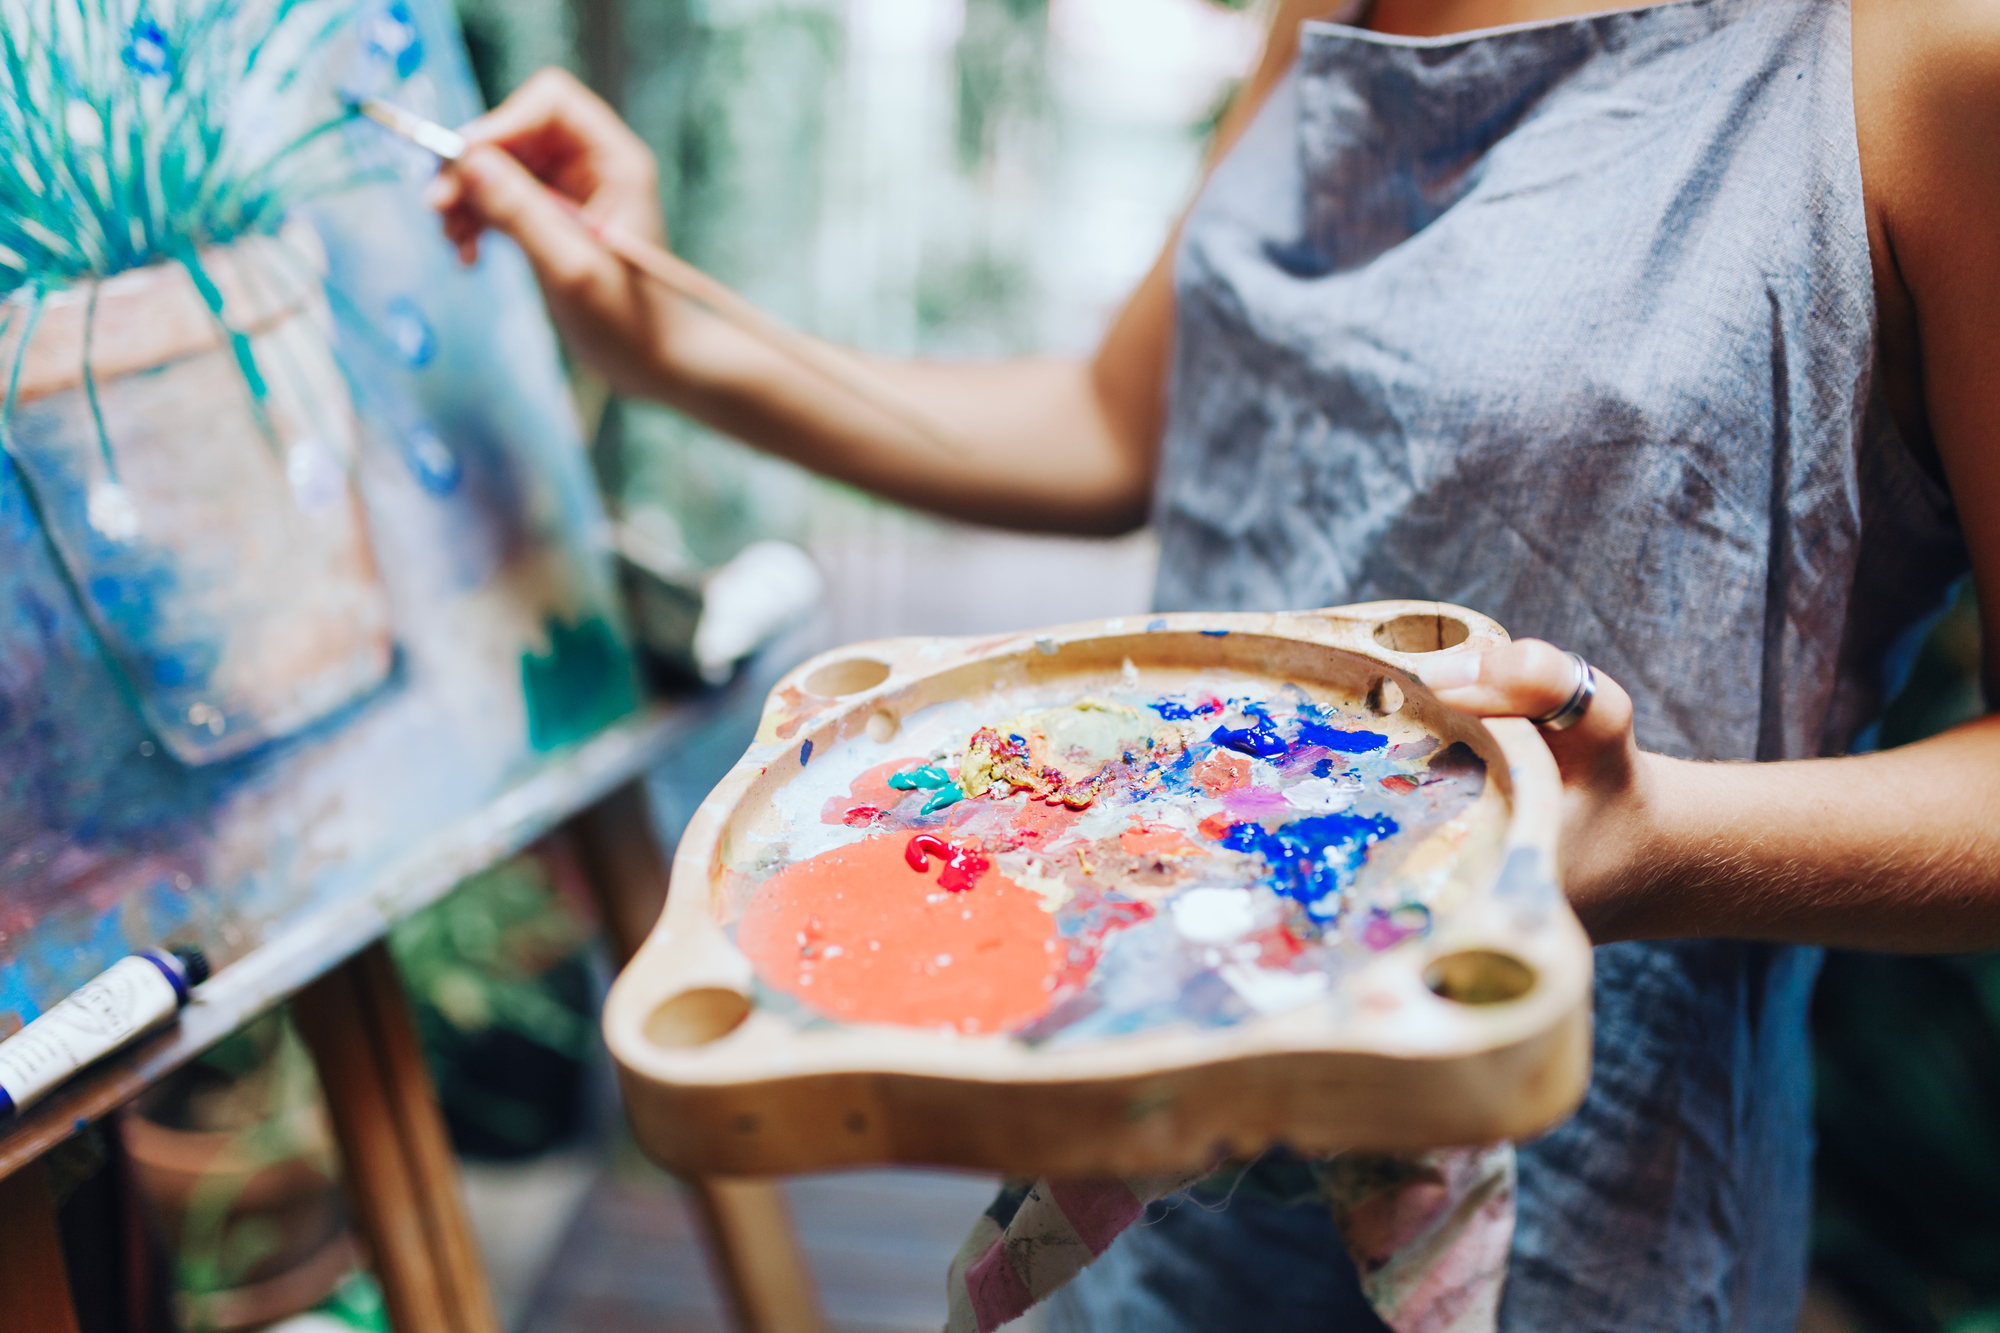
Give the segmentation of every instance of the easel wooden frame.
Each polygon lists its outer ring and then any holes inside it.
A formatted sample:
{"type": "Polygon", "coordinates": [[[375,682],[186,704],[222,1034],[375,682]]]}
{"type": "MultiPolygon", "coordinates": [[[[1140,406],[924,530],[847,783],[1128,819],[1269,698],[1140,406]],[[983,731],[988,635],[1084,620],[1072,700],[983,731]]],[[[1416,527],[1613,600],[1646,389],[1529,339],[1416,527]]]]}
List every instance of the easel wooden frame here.
{"type": "MultiPolygon", "coordinates": [[[[419,1049],[408,1005],[382,939],[390,925],[445,894],[457,882],[552,831],[569,840],[579,856],[621,967],[645,936],[665,899],[666,864],[652,831],[642,775],[712,707],[711,703],[658,706],[585,742],[403,859],[370,889],[297,922],[280,937],[218,973],[177,1025],[108,1060],[39,1105],[0,1135],[0,1320],[11,1333],[78,1333],[43,1155],[248,1021],[287,999],[319,1066],[359,1232],[370,1254],[395,1333],[502,1333],[465,1209],[445,1126],[419,1049]]],[[[817,1333],[823,1326],[781,1195],[771,1182],[693,1182],[708,1248],[735,1321],[747,1333],[817,1333]]]]}

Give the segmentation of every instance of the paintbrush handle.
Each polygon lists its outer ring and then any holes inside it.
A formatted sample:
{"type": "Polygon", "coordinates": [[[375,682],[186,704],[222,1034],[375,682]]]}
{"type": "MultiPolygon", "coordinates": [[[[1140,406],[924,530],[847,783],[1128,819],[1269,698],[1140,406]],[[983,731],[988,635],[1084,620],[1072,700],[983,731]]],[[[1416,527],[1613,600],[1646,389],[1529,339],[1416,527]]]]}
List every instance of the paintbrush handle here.
{"type": "Polygon", "coordinates": [[[835,383],[948,453],[964,456],[967,446],[940,426],[925,408],[839,353],[781,323],[721,283],[662,247],[610,225],[600,224],[572,205],[572,210],[590,233],[617,257],[679,295],[835,383]]]}

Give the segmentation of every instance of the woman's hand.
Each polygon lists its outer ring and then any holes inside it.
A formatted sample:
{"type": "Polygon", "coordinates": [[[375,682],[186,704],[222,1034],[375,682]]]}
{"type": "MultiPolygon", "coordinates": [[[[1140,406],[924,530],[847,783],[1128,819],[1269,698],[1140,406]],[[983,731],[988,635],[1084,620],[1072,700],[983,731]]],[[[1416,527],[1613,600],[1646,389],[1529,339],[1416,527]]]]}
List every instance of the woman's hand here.
{"type": "MultiPolygon", "coordinates": [[[[1565,891],[1588,932],[1599,943],[1622,937],[1621,922],[1630,918],[1651,877],[1646,873],[1655,782],[1652,761],[1635,743],[1631,698],[1615,681],[1593,668],[1596,691],[1581,719],[1565,730],[1540,729],[1560,769],[1565,795],[1561,850],[1565,891]]],[[[1525,639],[1482,653],[1442,655],[1419,667],[1418,675],[1446,705],[1476,716],[1543,717],[1555,712],[1569,700],[1577,680],[1573,658],[1545,641],[1525,639]]]]}
{"type": "Polygon", "coordinates": [[[476,261],[480,235],[490,227],[517,241],[535,269],[555,319],[573,347],[625,392],[658,392],[662,348],[674,310],[671,296],[627,267],[594,239],[578,215],[660,245],[665,243],[655,156],[611,108],[570,74],[552,67],[536,73],[502,104],[460,129],[469,146],[463,159],[443,167],[426,200],[441,213],[445,232],[467,264],[476,261]]]}

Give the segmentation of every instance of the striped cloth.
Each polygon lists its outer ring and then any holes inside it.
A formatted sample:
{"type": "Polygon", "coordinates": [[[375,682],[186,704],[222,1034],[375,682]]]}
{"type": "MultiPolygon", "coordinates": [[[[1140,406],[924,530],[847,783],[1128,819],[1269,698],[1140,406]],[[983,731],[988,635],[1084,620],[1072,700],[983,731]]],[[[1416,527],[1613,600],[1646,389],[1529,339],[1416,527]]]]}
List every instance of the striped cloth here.
{"type": "MultiPolygon", "coordinates": [[[[1359,1273],[1363,1291],[1394,1333],[1493,1333],[1514,1223],[1515,1169],[1511,1144],[1404,1155],[1346,1153],[1314,1162],[1311,1169],[1359,1273]]],[[[1090,1264],[1155,1201],[1189,1189],[1211,1173],[1195,1172],[1120,1180],[1009,1182],[977,1223],[952,1264],[948,1281],[950,1309],[945,1333],[988,1333],[1019,1317],[1090,1264]]]]}

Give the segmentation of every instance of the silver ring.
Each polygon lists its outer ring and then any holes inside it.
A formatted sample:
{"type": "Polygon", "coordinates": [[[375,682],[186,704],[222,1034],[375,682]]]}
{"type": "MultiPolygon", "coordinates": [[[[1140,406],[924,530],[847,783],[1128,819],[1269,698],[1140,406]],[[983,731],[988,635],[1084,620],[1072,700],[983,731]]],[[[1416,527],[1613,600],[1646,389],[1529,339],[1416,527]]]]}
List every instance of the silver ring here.
{"type": "Polygon", "coordinates": [[[1578,653],[1568,652],[1568,656],[1576,666],[1576,683],[1567,701],[1560,707],[1548,714],[1530,719],[1535,724],[1556,731],[1568,729],[1583,718],[1594,698],[1596,690],[1593,668],[1578,653]]]}

